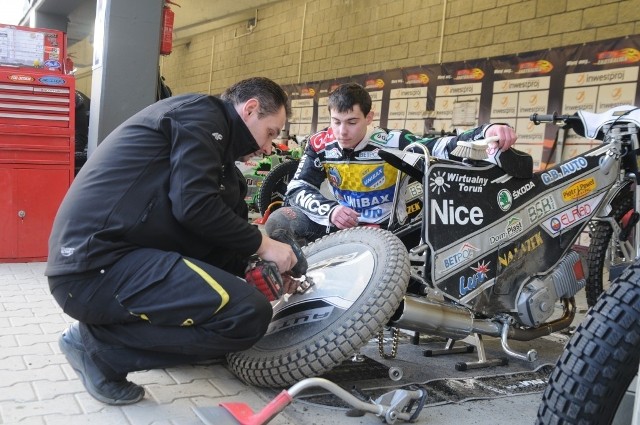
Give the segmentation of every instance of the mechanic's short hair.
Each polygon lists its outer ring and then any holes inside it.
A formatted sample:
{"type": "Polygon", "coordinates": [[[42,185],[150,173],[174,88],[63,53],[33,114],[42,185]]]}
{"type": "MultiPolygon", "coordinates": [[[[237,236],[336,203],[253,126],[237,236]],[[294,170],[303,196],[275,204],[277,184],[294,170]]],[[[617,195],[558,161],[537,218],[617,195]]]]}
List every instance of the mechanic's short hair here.
{"type": "Polygon", "coordinates": [[[260,109],[258,111],[259,117],[276,114],[283,105],[284,105],[287,117],[291,117],[291,109],[288,103],[288,96],[281,86],[269,79],[264,77],[253,77],[238,82],[225,90],[221,97],[223,99],[237,105],[253,98],[257,99],[260,105],[260,109]]]}
{"type": "Polygon", "coordinates": [[[328,97],[328,107],[329,111],[334,110],[341,113],[353,110],[355,105],[359,105],[361,110],[365,116],[371,111],[372,101],[370,94],[360,85],[356,83],[346,83],[337,87],[328,97]]]}

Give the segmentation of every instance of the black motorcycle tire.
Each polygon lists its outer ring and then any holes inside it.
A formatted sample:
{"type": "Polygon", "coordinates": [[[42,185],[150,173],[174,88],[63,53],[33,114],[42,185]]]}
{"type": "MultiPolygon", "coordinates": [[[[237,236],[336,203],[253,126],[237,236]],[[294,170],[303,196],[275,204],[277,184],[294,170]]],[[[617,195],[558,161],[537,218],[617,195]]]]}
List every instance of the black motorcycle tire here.
{"type": "Polygon", "coordinates": [[[550,377],[549,382],[544,392],[538,412],[538,425],[562,425],[579,424],[584,425],[611,424],[625,393],[637,372],[640,359],[640,352],[637,348],[640,343],[640,264],[635,264],[629,268],[605,291],[596,304],[587,314],[568,342],[550,377]]]}
{"type": "Polygon", "coordinates": [[[262,216],[266,215],[267,210],[272,203],[279,201],[284,201],[284,197],[289,183],[293,177],[298,167],[299,160],[286,160],[276,166],[266,175],[258,192],[257,199],[257,206],[259,211],[262,216]]]}
{"type": "MultiPolygon", "coordinates": [[[[227,359],[229,369],[245,383],[258,386],[280,388],[292,385],[303,379],[322,375],[353,355],[382,329],[399,306],[406,291],[410,274],[410,265],[408,253],[401,241],[389,231],[367,227],[358,227],[333,233],[302,248],[309,264],[309,274],[314,270],[314,264],[321,268],[335,267],[334,271],[344,275],[345,290],[356,286],[357,277],[344,266],[331,264],[336,258],[347,257],[354,254],[371,256],[373,265],[371,275],[362,277],[362,292],[353,294],[354,302],[347,308],[335,308],[328,318],[312,323],[303,323],[272,333],[268,333],[249,350],[228,354],[227,359]]],[[[288,302],[298,307],[296,295],[292,295],[288,302]]]]}
{"type": "MultiPolygon", "coordinates": [[[[611,247],[611,243],[613,234],[613,230],[609,223],[600,221],[595,222],[590,232],[590,242],[587,256],[588,272],[585,288],[587,304],[589,307],[593,307],[604,290],[605,284],[609,280],[604,276],[605,262],[609,262],[608,251],[611,247]]],[[[619,225],[622,219],[629,211],[633,209],[633,198],[631,194],[626,194],[622,193],[612,204],[612,210],[609,216],[614,218],[619,225]]]]}

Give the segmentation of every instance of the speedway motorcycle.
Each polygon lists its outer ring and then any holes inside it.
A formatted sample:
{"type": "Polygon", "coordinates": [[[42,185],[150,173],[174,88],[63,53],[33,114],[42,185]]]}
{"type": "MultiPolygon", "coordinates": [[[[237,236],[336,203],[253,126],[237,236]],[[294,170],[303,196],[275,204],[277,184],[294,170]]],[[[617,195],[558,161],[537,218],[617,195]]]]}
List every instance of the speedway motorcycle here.
{"type": "Polygon", "coordinates": [[[585,260],[572,247],[589,222],[599,220],[612,227],[617,238],[621,230],[617,210],[636,189],[638,137],[640,110],[632,106],[619,106],[603,113],[578,112],[573,115],[535,115],[530,118],[537,123],[548,122],[569,126],[581,136],[602,141],[602,145],[539,173],[515,164],[505,155],[497,154],[489,161],[475,158],[477,152],[486,150],[486,145],[469,145],[463,161],[433,159],[421,145],[411,145],[401,152],[379,151],[380,157],[399,169],[394,200],[394,212],[387,229],[359,227],[332,233],[302,248],[308,263],[306,291],[273,302],[274,314],[266,335],[251,349],[228,355],[228,367],[244,382],[258,386],[283,387],[326,372],[352,356],[386,326],[442,336],[452,341],[475,338],[480,361],[461,365],[461,369],[496,364],[484,358],[481,336],[499,337],[504,352],[511,357],[532,361],[538,356],[534,349],[522,354],[510,348],[509,340],[529,341],[569,327],[575,316],[574,295],[586,285],[588,267],[585,260]],[[403,192],[413,179],[422,182],[422,212],[416,217],[407,216],[403,192]],[[407,247],[406,240],[418,240],[407,247]]]}

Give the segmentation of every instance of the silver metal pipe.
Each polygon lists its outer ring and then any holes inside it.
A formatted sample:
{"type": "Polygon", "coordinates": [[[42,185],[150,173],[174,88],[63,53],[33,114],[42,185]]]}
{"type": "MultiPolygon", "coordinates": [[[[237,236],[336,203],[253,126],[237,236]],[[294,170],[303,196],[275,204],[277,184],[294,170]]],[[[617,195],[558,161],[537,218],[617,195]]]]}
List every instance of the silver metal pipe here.
{"type": "Polygon", "coordinates": [[[404,299],[397,311],[388,323],[392,326],[458,340],[462,339],[474,333],[498,337],[501,336],[501,324],[489,320],[475,319],[471,311],[466,308],[430,301],[426,299],[408,295],[404,299]]]}
{"type": "MultiPolygon", "coordinates": [[[[419,297],[407,295],[388,323],[392,326],[458,340],[462,339],[474,333],[502,338],[503,332],[503,327],[502,323],[486,319],[476,319],[468,308],[432,301],[419,297]]],[[[563,299],[563,315],[558,319],[535,328],[508,327],[508,338],[520,341],[527,341],[551,334],[567,327],[572,323],[576,310],[574,298],[563,299]]]]}

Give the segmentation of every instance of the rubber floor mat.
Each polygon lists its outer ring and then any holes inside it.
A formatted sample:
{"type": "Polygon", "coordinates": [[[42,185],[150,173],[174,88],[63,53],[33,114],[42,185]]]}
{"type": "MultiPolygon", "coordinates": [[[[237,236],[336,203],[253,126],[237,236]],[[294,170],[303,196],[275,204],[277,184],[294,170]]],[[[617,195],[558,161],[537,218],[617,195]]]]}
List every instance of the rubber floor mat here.
{"type": "MultiPolygon", "coordinates": [[[[417,383],[410,386],[404,385],[398,388],[408,388],[412,386],[418,386],[426,389],[427,393],[426,405],[436,405],[450,403],[456,403],[468,400],[494,398],[542,392],[546,385],[550,374],[553,369],[553,365],[545,364],[532,371],[517,372],[513,373],[466,378],[448,378],[436,379],[421,383],[417,383]]],[[[326,406],[347,408],[351,406],[332,394],[317,394],[306,397],[301,395],[299,399],[307,402],[326,406]]],[[[380,396],[396,388],[390,387],[369,389],[363,390],[347,386],[343,380],[341,386],[363,397],[369,397],[374,400],[380,396]]],[[[363,378],[355,379],[355,383],[363,378]]],[[[385,374],[388,370],[385,366],[385,374]]]]}
{"type": "Polygon", "coordinates": [[[351,383],[360,381],[384,378],[388,378],[389,372],[389,367],[382,364],[366,356],[362,356],[362,361],[358,361],[346,360],[322,376],[320,376],[344,387],[344,383],[351,383]]]}

